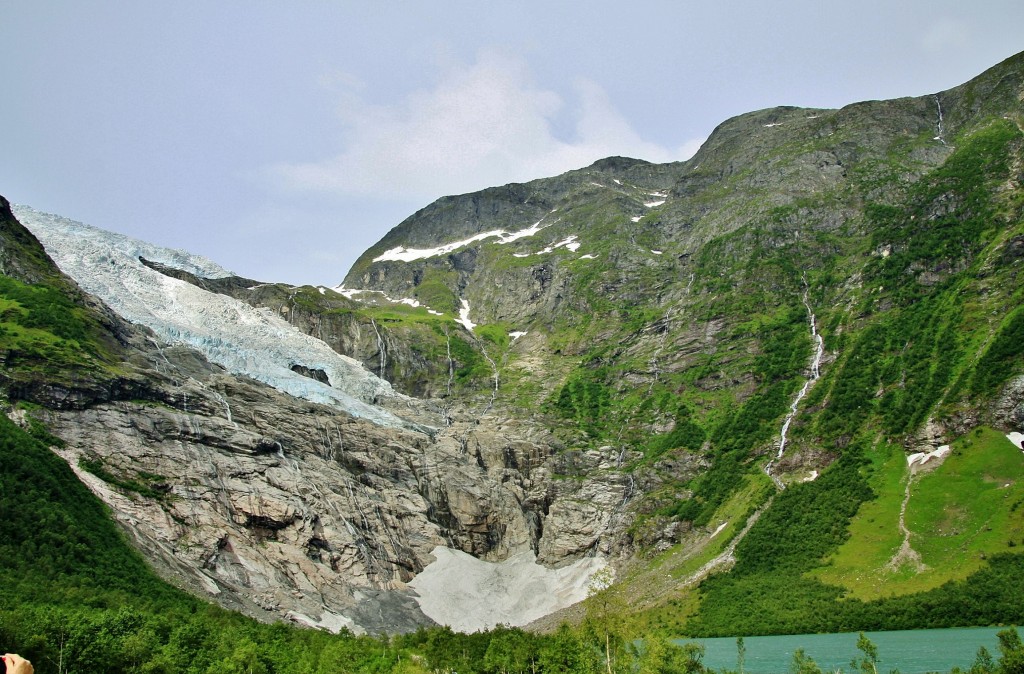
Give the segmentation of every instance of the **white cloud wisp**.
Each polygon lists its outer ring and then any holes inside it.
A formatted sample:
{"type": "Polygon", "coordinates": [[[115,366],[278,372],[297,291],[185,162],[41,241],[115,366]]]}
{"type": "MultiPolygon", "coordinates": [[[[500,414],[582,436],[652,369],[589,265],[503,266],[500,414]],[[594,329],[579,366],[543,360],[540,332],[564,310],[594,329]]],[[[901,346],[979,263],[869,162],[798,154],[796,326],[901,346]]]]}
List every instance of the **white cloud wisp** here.
{"type": "Polygon", "coordinates": [[[553,131],[553,120],[566,104],[558,94],[532,85],[525,62],[484,52],[473,65],[452,67],[434,89],[414,92],[399,103],[385,106],[369,104],[350,86],[340,107],[339,118],[344,130],[345,147],[335,156],[320,160],[277,165],[271,170],[277,181],[293,191],[321,191],[386,199],[409,198],[427,199],[562,173],[611,155],[626,155],[659,163],[691,157],[701,141],[692,140],[673,150],[643,140],[611,103],[603,89],[593,82],[581,81],[575,86],[580,108],[572,140],[559,139],[553,131]]]}

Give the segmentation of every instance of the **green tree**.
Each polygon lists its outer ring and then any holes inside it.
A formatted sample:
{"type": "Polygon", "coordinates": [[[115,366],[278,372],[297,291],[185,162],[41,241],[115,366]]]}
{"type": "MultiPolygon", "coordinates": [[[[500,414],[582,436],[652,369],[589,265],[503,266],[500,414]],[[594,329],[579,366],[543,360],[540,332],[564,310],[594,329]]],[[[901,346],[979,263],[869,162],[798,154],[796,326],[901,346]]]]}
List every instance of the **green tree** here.
{"type": "Polygon", "coordinates": [[[461,653],[459,638],[447,625],[439,629],[432,630],[428,635],[424,650],[428,665],[432,670],[451,671],[458,671],[458,667],[462,664],[461,653]]]}
{"type": "Polygon", "coordinates": [[[564,624],[559,627],[556,633],[545,638],[539,648],[537,659],[540,669],[546,674],[592,674],[597,671],[597,663],[592,650],[586,647],[568,625],[564,624]]]}
{"type": "Polygon", "coordinates": [[[525,672],[533,669],[536,663],[536,645],[533,636],[517,628],[498,626],[491,632],[489,644],[484,659],[484,667],[486,671],[498,674],[508,674],[525,672]]]}
{"type": "Polygon", "coordinates": [[[807,655],[803,649],[797,649],[793,655],[789,670],[791,674],[822,674],[822,671],[815,661],[807,655]]]}
{"type": "Polygon", "coordinates": [[[230,656],[211,666],[207,674],[268,674],[269,670],[262,660],[258,645],[246,636],[236,644],[230,656]]]}
{"type": "Polygon", "coordinates": [[[584,623],[584,633],[604,653],[605,669],[607,674],[614,674],[616,662],[626,654],[626,646],[634,637],[634,623],[623,585],[614,583],[614,573],[608,566],[593,575],[586,602],[586,617],[584,623]]]}
{"type": "Polygon", "coordinates": [[[862,654],[860,658],[854,658],[851,662],[851,666],[864,674],[877,674],[878,651],[876,645],[862,632],[860,632],[857,640],[856,647],[862,654]]]}
{"type": "Polygon", "coordinates": [[[354,638],[341,636],[323,648],[320,655],[318,671],[322,674],[332,674],[336,672],[347,672],[356,671],[358,663],[365,654],[364,650],[354,638]]]}
{"type": "Polygon", "coordinates": [[[1000,631],[997,635],[1000,654],[999,667],[997,671],[1001,674],[1024,674],[1024,646],[1016,629],[1011,628],[1000,631]]]}
{"type": "Polygon", "coordinates": [[[660,636],[650,634],[638,647],[638,653],[635,670],[636,674],[703,674],[709,671],[703,664],[704,649],[701,645],[694,643],[688,643],[682,646],[675,644],[660,636]]]}
{"type": "Polygon", "coordinates": [[[967,674],[991,674],[996,671],[996,664],[987,648],[981,646],[978,650],[974,661],[967,674]]]}

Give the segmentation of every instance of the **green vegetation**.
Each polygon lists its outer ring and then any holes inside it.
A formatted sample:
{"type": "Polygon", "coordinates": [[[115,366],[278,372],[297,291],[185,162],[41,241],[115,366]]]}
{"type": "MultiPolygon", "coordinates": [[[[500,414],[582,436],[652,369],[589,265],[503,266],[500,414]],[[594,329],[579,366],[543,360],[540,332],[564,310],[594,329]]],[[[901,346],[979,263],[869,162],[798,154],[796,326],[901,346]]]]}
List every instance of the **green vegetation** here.
{"type": "Polygon", "coordinates": [[[997,222],[997,200],[994,194],[997,185],[1007,175],[1012,144],[1021,138],[1021,131],[1013,122],[998,119],[961,139],[956,151],[937,169],[914,184],[904,207],[872,206],[865,210],[872,225],[873,245],[877,250],[889,245],[891,253],[888,257],[877,257],[868,267],[868,274],[873,282],[881,283],[897,302],[906,304],[930,292],[937,279],[925,277],[924,272],[945,276],[971,262],[991,238],[997,222]]]}
{"type": "Polygon", "coordinates": [[[0,276],[0,295],[5,301],[2,313],[5,322],[11,321],[27,328],[34,328],[48,332],[61,339],[74,341],[83,344],[87,343],[89,330],[82,311],[62,294],[48,287],[27,285],[5,276],[0,276]]]}
{"type": "Polygon", "coordinates": [[[738,633],[751,634],[849,631],[860,629],[895,629],[1020,622],[1024,617],[1024,610],[1015,599],[1016,590],[1024,581],[1024,555],[1003,554],[990,557],[985,565],[969,567],[970,575],[963,575],[924,592],[862,601],[846,594],[842,588],[820,582],[818,573],[811,573],[849,537],[849,522],[872,494],[863,471],[870,467],[859,452],[850,450],[816,481],[794,486],[780,494],[736,549],[737,563],[731,573],[710,578],[701,587],[700,612],[684,629],[693,636],[725,636],[738,633]]]}
{"type": "Polygon", "coordinates": [[[454,272],[442,272],[431,269],[425,273],[424,277],[417,286],[414,295],[417,300],[436,311],[451,315],[458,315],[459,309],[457,296],[450,288],[456,278],[454,272]]]}
{"type": "Polygon", "coordinates": [[[698,451],[703,444],[707,435],[705,430],[693,419],[692,411],[685,403],[681,403],[677,409],[674,420],[674,428],[666,434],[655,436],[650,440],[648,447],[647,458],[656,459],[669,450],[680,448],[698,451]]]}
{"type": "Polygon", "coordinates": [[[827,584],[844,588],[846,596],[867,600],[891,594],[895,586],[907,580],[906,573],[894,574],[887,571],[886,567],[902,543],[902,536],[898,525],[900,509],[903,501],[907,464],[903,448],[882,442],[870,454],[871,464],[866,470],[868,484],[877,497],[862,503],[848,528],[850,537],[827,558],[823,565],[810,571],[808,575],[827,584]]]}
{"type": "Polygon", "coordinates": [[[41,375],[61,381],[73,377],[73,372],[108,367],[104,362],[110,359],[98,338],[98,330],[94,319],[87,310],[74,304],[66,295],[48,286],[24,284],[12,278],[0,275],[0,353],[5,354],[5,367],[8,376],[20,379],[36,377],[41,375]]]}
{"type": "Polygon", "coordinates": [[[561,416],[576,423],[591,436],[598,437],[607,426],[609,419],[606,414],[612,403],[612,391],[607,381],[609,373],[607,368],[598,367],[594,368],[583,367],[576,370],[561,387],[553,404],[554,410],[561,416]]]}
{"type": "Polygon", "coordinates": [[[976,395],[995,390],[1015,373],[1024,369],[1024,307],[1019,307],[1008,316],[976,366],[970,387],[971,393],[976,395]]]}
{"type": "Polygon", "coordinates": [[[984,567],[988,558],[1024,545],[1024,456],[1002,434],[983,427],[953,443],[953,451],[940,467],[912,480],[905,522],[911,534],[910,542],[925,568],[916,569],[910,563],[894,568],[890,565],[902,541],[898,523],[908,477],[903,450],[883,445],[869,479],[879,498],[863,504],[850,526],[851,536],[813,576],[827,583],[845,588],[848,596],[866,600],[931,590],[950,580],[960,580],[984,567]]]}
{"type": "Polygon", "coordinates": [[[138,475],[140,479],[120,477],[110,472],[100,458],[92,459],[81,457],[78,463],[82,469],[98,477],[109,484],[145,497],[157,499],[163,499],[167,493],[161,488],[161,484],[167,479],[162,476],[146,473],[138,475]]]}

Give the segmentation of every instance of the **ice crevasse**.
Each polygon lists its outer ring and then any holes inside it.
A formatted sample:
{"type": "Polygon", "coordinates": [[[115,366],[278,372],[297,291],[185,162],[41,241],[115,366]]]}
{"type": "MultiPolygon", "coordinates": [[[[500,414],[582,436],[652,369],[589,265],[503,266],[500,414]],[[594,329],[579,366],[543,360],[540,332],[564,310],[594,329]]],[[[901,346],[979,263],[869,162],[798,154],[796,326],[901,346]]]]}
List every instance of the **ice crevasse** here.
{"type": "Polygon", "coordinates": [[[38,238],[54,261],[86,291],[101,299],[126,320],[148,327],[167,343],[188,345],[232,373],[248,376],[290,395],[318,403],[331,405],[356,416],[387,426],[403,426],[407,423],[371,403],[379,396],[396,395],[389,384],[364,368],[357,360],[336,353],[327,344],[298,330],[268,309],[258,309],[229,297],[213,293],[145,266],[140,257],[205,278],[222,278],[234,275],[206,258],[181,251],[161,247],[23,206],[12,207],[17,219],[38,238]],[[330,386],[292,371],[293,364],[326,372],[330,386]]]}

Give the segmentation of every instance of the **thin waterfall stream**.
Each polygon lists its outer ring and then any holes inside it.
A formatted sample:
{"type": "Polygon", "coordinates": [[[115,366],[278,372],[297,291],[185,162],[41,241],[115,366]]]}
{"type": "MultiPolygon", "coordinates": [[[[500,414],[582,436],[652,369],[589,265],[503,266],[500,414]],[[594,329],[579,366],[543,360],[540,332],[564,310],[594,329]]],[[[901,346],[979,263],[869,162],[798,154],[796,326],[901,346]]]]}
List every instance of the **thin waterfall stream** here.
{"type": "Polygon", "coordinates": [[[802,299],[808,314],[812,340],[815,344],[815,352],[810,365],[811,375],[805,382],[790,405],[790,410],[783,423],[780,432],[779,448],[775,458],[765,466],[765,472],[775,483],[780,490],[785,488],[780,478],[772,472],[773,467],[782,457],[785,450],[789,428],[797,413],[798,406],[813,385],[820,377],[820,365],[824,352],[823,338],[816,330],[816,317],[812,310],[808,300],[808,291],[806,287],[802,299]]]}

